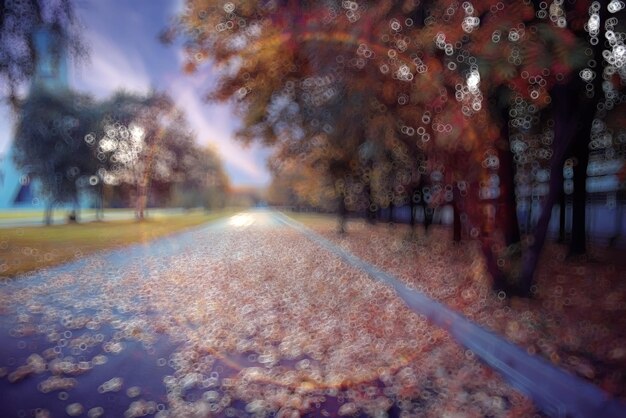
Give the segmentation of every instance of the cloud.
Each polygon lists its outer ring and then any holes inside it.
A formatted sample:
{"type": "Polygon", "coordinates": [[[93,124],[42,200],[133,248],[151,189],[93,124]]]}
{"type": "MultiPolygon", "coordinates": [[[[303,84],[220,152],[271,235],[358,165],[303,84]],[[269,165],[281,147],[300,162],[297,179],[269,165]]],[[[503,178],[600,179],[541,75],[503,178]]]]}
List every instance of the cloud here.
{"type": "Polygon", "coordinates": [[[136,3],[119,0],[119,7],[108,7],[108,2],[89,3],[82,10],[88,29],[85,34],[91,50],[91,63],[74,72],[73,85],[76,89],[89,92],[100,98],[104,98],[121,88],[140,93],[149,91],[151,87],[167,91],[186,114],[192,127],[196,131],[199,143],[214,146],[222,157],[226,170],[234,184],[252,184],[261,185],[269,182],[269,173],[265,166],[268,151],[257,145],[245,148],[233,138],[238,121],[229,106],[204,103],[202,98],[215,79],[210,69],[183,76],[180,71],[184,59],[183,46],[178,40],[173,47],[166,48],[158,43],[156,35],[166,24],[166,16],[177,15],[184,9],[184,0],[162,0],[150,3],[155,8],[130,7],[136,3]],[[162,13],[164,6],[167,12],[162,13]]]}
{"type": "Polygon", "coordinates": [[[105,97],[119,89],[123,89],[135,92],[147,92],[150,87],[151,81],[143,62],[140,56],[131,50],[124,50],[101,35],[91,32],[87,40],[91,50],[90,63],[79,69],[73,68],[72,77],[74,86],[82,90],[88,91],[99,97],[105,97]]]}
{"type": "Polygon", "coordinates": [[[201,143],[215,145],[228,170],[231,165],[230,173],[234,184],[243,183],[266,184],[269,180],[269,173],[265,167],[266,151],[257,146],[245,148],[234,139],[234,132],[236,128],[237,120],[233,115],[232,110],[229,106],[204,103],[200,97],[197,83],[184,77],[173,81],[169,89],[171,95],[178,106],[185,111],[191,125],[196,132],[201,143]],[[239,173],[232,173],[233,169],[239,173]]]}

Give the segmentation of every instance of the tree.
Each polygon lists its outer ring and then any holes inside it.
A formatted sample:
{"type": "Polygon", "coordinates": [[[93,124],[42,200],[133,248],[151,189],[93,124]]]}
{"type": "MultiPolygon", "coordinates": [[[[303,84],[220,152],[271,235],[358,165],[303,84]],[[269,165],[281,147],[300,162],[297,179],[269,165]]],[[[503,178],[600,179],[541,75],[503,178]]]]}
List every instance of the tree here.
{"type": "MultiPolygon", "coordinates": [[[[244,122],[238,137],[245,141],[258,139],[282,149],[283,154],[293,153],[306,155],[312,150],[310,139],[317,138],[328,144],[325,154],[314,153],[307,161],[334,186],[334,199],[340,219],[340,231],[344,231],[344,225],[348,210],[356,208],[360,199],[352,195],[355,189],[360,195],[365,188],[356,175],[359,170],[358,152],[366,137],[363,120],[375,116],[369,105],[362,111],[361,106],[375,99],[378,89],[372,89],[372,83],[380,84],[380,77],[374,67],[364,65],[373,52],[364,43],[357,52],[363,56],[355,59],[354,42],[343,42],[340,37],[331,38],[324,35],[330,29],[344,36],[359,35],[358,31],[363,31],[363,37],[368,38],[374,30],[363,24],[355,31],[349,19],[326,20],[328,9],[313,2],[297,4],[293,2],[277,7],[251,2],[234,11],[229,8],[223,16],[214,2],[189,2],[189,12],[181,17],[181,28],[189,38],[187,48],[194,60],[189,62],[187,68],[193,70],[198,64],[197,58],[211,57],[217,66],[225,69],[220,75],[217,90],[209,97],[218,100],[234,100],[244,122]],[[213,24],[225,30],[212,31],[213,24]]],[[[373,16],[380,11],[374,7],[373,16]]],[[[397,131],[392,122],[392,132],[397,131]]],[[[386,205],[393,204],[388,198],[386,205]]]]}
{"type": "Polygon", "coordinates": [[[23,1],[6,1],[0,3],[0,67],[0,79],[6,88],[0,94],[9,100],[14,109],[18,109],[18,89],[36,73],[37,66],[45,65],[37,55],[37,48],[35,36],[38,29],[45,27],[58,39],[57,45],[62,45],[62,48],[56,49],[48,59],[62,59],[65,52],[69,52],[76,57],[82,57],[86,56],[86,50],[80,37],[73,5],[71,0],[25,0],[23,1]]]}
{"type": "Polygon", "coordinates": [[[78,208],[79,184],[95,174],[93,156],[90,148],[84,139],[94,128],[98,120],[98,114],[94,111],[93,102],[88,96],[78,94],[69,90],[51,91],[46,89],[34,88],[21,106],[20,117],[16,132],[14,157],[16,165],[33,179],[39,182],[41,194],[46,200],[45,223],[50,224],[52,220],[52,211],[55,204],[62,203],[73,203],[76,211],[78,208]]]}
{"type": "Polygon", "coordinates": [[[570,255],[580,255],[586,253],[586,212],[587,194],[586,185],[590,146],[601,130],[597,127],[604,126],[603,122],[614,108],[619,91],[623,87],[626,76],[622,54],[626,32],[626,12],[622,3],[614,1],[603,7],[597,3],[584,4],[587,8],[569,6],[566,10],[573,20],[573,29],[577,35],[587,41],[587,53],[589,60],[586,67],[570,82],[582,92],[575,98],[577,107],[581,109],[581,117],[577,125],[566,157],[570,157],[573,174],[571,195],[572,199],[572,231],[569,251],[570,255]]]}
{"type": "MultiPolygon", "coordinates": [[[[579,232],[578,247],[584,249],[584,182],[588,141],[598,102],[601,79],[592,68],[604,61],[602,42],[606,11],[599,2],[555,2],[548,7],[548,2],[533,2],[509,1],[495,5],[490,2],[463,3],[462,8],[443,2],[434,2],[428,19],[431,23],[423,36],[436,38],[435,47],[444,50],[449,57],[448,65],[459,67],[452,59],[469,64],[468,81],[473,77],[472,72],[476,71],[483,91],[490,100],[490,115],[501,128],[495,158],[500,186],[499,202],[492,206],[492,221],[482,223],[493,226],[481,233],[485,256],[496,285],[529,296],[535,269],[546,235],[552,208],[562,186],[562,170],[566,150],[572,145],[581,157],[578,172],[579,214],[576,226],[579,232]],[[541,212],[538,220],[530,231],[529,245],[521,245],[516,217],[516,201],[507,199],[515,196],[513,178],[519,177],[513,168],[525,170],[519,162],[520,150],[528,149],[530,142],[525,141],[537,115],[537,109],[547,109],[552,113],[554,128],[549,149],[532,157],[532,165],[549,174],[546,193],[541,200],[541,212]],[[516,143],[510,140],[510,129],[518,130],[516,143]],[[596,42],[586,46],[586,37],[596,42]],[[571,124],[572,115],[576,115],[577,124],[571,124]],[[520,106],[533,111],[519,110],[520,106]]],[[[619,11],[619,2],[613,2],[607,8],[619,11]]],[[[618,47],[620,35],[615,35],[613,48],[618,47]]],[[[467,94],[464,89],[459,91],[459,100],[467,94]]],[[[611,30],[616,29],[618,20],[614,19],[611,30]]],[[[473,222],[480,224],[480,215],[473,222]]]]}
{"type": "Polygon", "coordinates": [[[585,216],[586,206],[586,174],[590,140],[594,135],[593,126],[607,113],[601,110],[613,107],[615,103],[611,96],[616,92],[616,86],[623,85],[626,79],[620,51],[623,47],[623,33],[624,17],[618,2],[612,2],[605,7],[598,2],[580,2],[573,5],[567,5],[560,10],[561,18],[565,19],[572,34],[578,38],[587,40],[585,51],[588,56],[585,68],[565,78],[565,83],[556,84],[552,92],[555,112],[554,123],[555,140],[551,162],[551,174],[549,192],[544,202],[542,212],[536,227],[535,240],[529,247],[530,251],[526,252],[521,275],[526,288],[530,287],[530,278],[538,261],[540,249],[546,234],[552,207],[563,185],[563,166],[568,148],[572,149],[579,159],[579,166],[574,169],[574,181],[575,195],[573,201],[574,215],[572,244],[569,252],[573,254],[585,252],[586,228],[585,216]],[[615,15],[608,19],[609,14],[615,15]]]}
{"type": "MultiPolygon", "coordinates": [[[[298,155],[286,156],[277,153],[270,158],[268,165],[272,174],[272,182],[269,189],[268,196],[269,202],[274,205],[291,207],[297,210],[313,208],[318,210],[329,211],[335,209],[331,204],[335,193],[334,186],[328,180],[324,173],[319,171],[324,168],[318,168],[314,165],[302,160],[298,155]]],[[[320,142],[319,149],[323,147],[320,142]]],[[[317,158],[313,156],[309,158],[317,158]]]]}
{"type": "Polygon", "coordinates": [[[91,136],[99,166],[98,171],[101,183],[114,187],[130,190],[130,200],[135,209],[137,219],[144,219],[147,204],[163,204],[172,199],[183,206],[203,206],[207,208],[223,206],[229,187],[229,182],[218,156],[212,149],[198,147],[196,143],[196,134],[191,130],[183,112],[176,108],[170,98],[162,93],[154,92],[144,95],[119,92],[100,106],[102,117],[99,128],[91,136]]]}
{"type": "Polygon", "coordinates": [[[174,205],[190,208],[195,207],[203,207],[207,210],[224,207],[230,187],[229,181],[218,155],[212,148],[198,146],[194,143],[184,148],[179,148],[182,153],[176,157],[180,165],[177,179],[173,186],[174,205]]]}
{"type": "MultiPolygon", "coordinates": [[[[592,67],[584,37],[602,39],[600,3],[583,1],[573,4],[519,1],[479,1],[463,3],[433,0],[422,3],[365,2],[361,4],[342,3],[345,12],[327,3],[301,2],[252,2],[224,8],[212,1],[189,1],[187,11],[180,20],[190,58],[187,69],[194,70],[207,58],[223,70],[215,99],[236,101],[244,119],[243,140],[259,139],[307,153],[312,139],[325,127],[332,158],[325,165],[328,178],[338,178],[340,213],[355,172],[368,166],[377,175],[382,203],[395,205],[394,194],[415,182],[415,175],[404,176],[426,162],[444,167],[436,171],[453,184],[437,185],[451,194],[457,210],[463,207],[470,219],[472,235],[479,239],[495,287],[530,296],[536,265],[545,240],[551,209],[562,185],[561,174],[565,152],[574,138],[588,137],[596,104],[581,101],[579,76],[583,78],[585,91],[597,90],[584,66],[592,67]],[[531,167],[549,173],[547,191],[541,201],[541,216],[523,240],[517,217],[518,199],[515,180],[531,167]],[[550,113],[553,120],[544,145],[528,145],[545,134],[538,125],[550,113]],[[386,135],[368,139],[366,133],[378,124],[384,124],[386,135]],[[365,159],[353,159],[354,152],[365,147],[376,152],[365,159]],[[577,128],[568,122],[573,111],[579,112],[581,124],[577,128]],[[521,150],[541,151],[520,164],[521,150]],[[364,104],[378,100],[381,117],[364,104]],[[355,121],[368,128],[361,130],[354,126],[355,121]],[[409,168],[397,166],[406,159],[409,168]],[[374,156],[386,164],[375,165],[374,156]],[[412,179],[407,184],[397,178],[412,179]]],[[[623,62],[623,37],[615,34],[610,51],[589,49],[596,65],[610,52],[613,62],[623,62]]],[[[615,74],[623,74],[623,64],[609,66],[615,74]]],[[[429,176],[421,176],[423,196],[429,176]]],[[[372,196],[373,182],[367,183],[368,194],[372,196]]],[[[614,1],[609,7],[620,9],[614,1]]]]}
{"type": "Polygon", "coordinates": [[[133,200],[136,218],[140,220],[144,218],[150,191],[161,183],[168,184],[173,182],[177,161],[176,154],[171,148],[175,146],[179,140],[183,141],[182,147],[189,146],[192,140],[187,133],[176,126],[185,124],[183,116],[175,108],[172,101],[168,96],[158,93],[151,93],[145,96],[119,92],[103,105],[103,117],[100,128],[95,135],[97,155],[100,165],[99,173],[106,184],[117,185],[126,184],[134,188],[133,200]]]}

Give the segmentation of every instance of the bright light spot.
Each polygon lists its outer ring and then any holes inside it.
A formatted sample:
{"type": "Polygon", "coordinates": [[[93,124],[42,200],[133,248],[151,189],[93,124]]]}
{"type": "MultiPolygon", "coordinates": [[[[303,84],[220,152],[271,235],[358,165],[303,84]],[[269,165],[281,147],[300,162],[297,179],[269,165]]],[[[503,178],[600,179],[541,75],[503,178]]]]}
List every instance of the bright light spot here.
{"type": "Polygon", "coordinates": [[[595,74],[591,69],[587,68],[581,70],[579,74],[582,79],[588,82],[592,80],[595,78],[595,74]]]}
{"type": "Polygon", "coordinates": [[[467,85],[469,89],[471,92],[475,92],[477,90],[480,83],[480,74],[476,71],[472,71],[468,77],[467,81],[467,85]]]}
{"type": "Polygon", "coordinates": [[[469,33],[479,26],[480,22],[480,20],[478,17],[468,16],[466,17],[465,17],[462,23],[462,28],[465,32],[469,33]]]}
{"type": "Polygon", "coordinates": [[[600,25],[600,19],[598,14],[592,14],[589,19],[588,24],[587,22],[588,31],[590,35],[595,36],[598,34],[600,25]]]}
{"type": "Polygon", "coordinates": [[[613,0],[609,3],[608,8],[609,12],[614,13],[615,13],[621,10],[625,7],[625,5],[623,1],[615,0],[613,0]]]}
{"type": "Polygon", "coordinates": [[[115,140],[108,137],[104,137],[100,142],[100,148],[102,152],[109,152],[114,151],[117,147],[117,143],[115,140]]]}
{"type": "Polygon", "coordinates": [[[145,133],[145,132],[144,128],[138,125],[133,124],[130,126],[131,136],[134,143],[141,143],[143,140],[145,133]]]}
{"type": "Polygon", "coordinates": [[[230,218],[229,223],[229,225],[236,227],[246,227],[251,225],[255,222],[254,221],[253,217],[249,214],[239,214],[230,218]]]}

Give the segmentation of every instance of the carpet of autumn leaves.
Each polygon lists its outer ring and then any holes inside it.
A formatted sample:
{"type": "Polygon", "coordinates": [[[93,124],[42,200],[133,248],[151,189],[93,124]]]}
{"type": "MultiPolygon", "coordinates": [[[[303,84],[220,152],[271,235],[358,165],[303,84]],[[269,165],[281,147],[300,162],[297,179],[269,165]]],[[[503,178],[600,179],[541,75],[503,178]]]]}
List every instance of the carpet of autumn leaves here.
{"type": "Polygon", "coordinates": [[[413,235],[408,226],[383,224],[371,225],[359,220],[350,221],[347,235],[337,235],[336,219],[312,216],[314,217],[296,217],[311,229],[356,255],[402,280],[436,300],[441,302],[526,349],[528,353],[545,357],[558,366],[595,383],[608,392],[623,399],[626,398],[626,265],[618,250],[592,246],[588,257],[568,259],[566,247],[553,243],[546,244],[537,273],[536,292],[533,299],[508,298],[491,290],[491,283],[485,269],[479,248],[471,241],[454,244],[451,238],[451,230],[445,227],[432,227],[427,235],[420,226],[413,235]]]}
{"type": "MultiPolygon", "coordinates": [[[[516,417],[539,416],[532,403],[477,360],[472,352],[456,344],[446,332],[431,325],[411,311],[387,288],[304,237],[300,232],[287,228],[266,228],[248,225],[239,230],[197,232],[184,246],[165,240],[175,251],[142,256],[141,261],[117,266],[106,254],[90,258],[67,273],[43,272],[40,276],[6,285],[1,294],[4,322],[14,319],[11,337],[26,340],[39,334],[46,342],[39,345],[24,344],[13,365],[1,368],[7,382],[44,393],[62,390],[70,394],[66,411],[110,411],[103,393],[113,397],[121,394],[115,405],[128,405],[124,416],[140,416],[150,410],[160,417],[221,415],[268,416],[325,416],[516,417]],[[89,392],[89,375],[93,381],[108,359],[137,355],[163,372],[164,399],[150,398],[151,391],[140,386],[125,387],[132,378],[132,370],[113,370],[116,375],[93,386],[92,393],[76,402],[73,391],[89,392]],[[158,341],[171,341],[170,354],[162,354],[158,341]],[[138,355],[137,346],[146,350],[146,354],[138,355]],[[113,334],[102,331],[113,327],[113,334]]],[[[41,399],[33,395],[28,407],[36,407],[41,399]]],[[[137,257],[130,250],[125,259],[137,257]]]]}

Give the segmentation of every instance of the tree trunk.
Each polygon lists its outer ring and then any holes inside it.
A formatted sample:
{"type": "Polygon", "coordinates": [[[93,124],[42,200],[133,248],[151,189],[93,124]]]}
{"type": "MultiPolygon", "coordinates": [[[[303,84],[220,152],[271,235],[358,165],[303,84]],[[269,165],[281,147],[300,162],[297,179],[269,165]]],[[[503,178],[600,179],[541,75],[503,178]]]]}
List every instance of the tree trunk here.
{"type": "Polygon", "coordinates": [[[518,218],[517,201],[515,191],[515,178],[516,166],[510,146],[509,133],[509,108],[505,107],[501,112],[501,119],[500,136],[497,146],[498,157],[499,161],[498,174],[500,180],[498,196],[495,211],[495,221],[498,229],[502,236],[506,257],[505,263],[509,264],[509,272],[503,272],[494,280],[494,288],[503,289],[515,287],[516,278],[519,274],[518,268],[521,257],[521,238],[518,218]],[[504,280],[504,283],[495,284],[499,280],[504,280]]]}
{"type": "Polygon", "coordinates": [[[515,192],[515,165],[509,143],[509,137],[508,118],[503,121],[504,126],[501,129],[501,136],[498,150],[500,187],[500,194],[498,200],[498,205],[496,211],[496,215],[499,219],[498,223],[503,230],[504,239],[507,246],[514,245],[520,242],[521,238],[520,233],[517,211],[517,202],[515,192]]]}
{"type": "Polygon", "coordinates": [[[431,225],[432,225],[433,213],[433,209],[429,207],[425,202],[422,206],[423,207],[424,219],[424,229],[425,235],[427,235],[431,225]]]}
{"type": "MultiPolygon", "coordinates": [[[[590,126],[593,116],[581,122],[587,127],[576,126],[571,120],[580,120],[581,112],[590,112],[590,108],[585,106],[590,102],[578,100],[579,91],[576,78],[573,78],[569,83],[555,86],[553,90],[555,133],[550,164],[550,171],[549,192],[542,202],[540,215],[536,224],[530,228],[531,241],[529,245],[524,250],[521,256],[521,266],[506,272],[498,264],[498,255],[494,254],[492,245],[497,244],[497,237],[491,237],[488,230],[482,246],[487,263],[487,267],[494,280],[494,289],[508,289],[515,294],[526,297],[531,297],[534,275],[547,234],[553,208],[562,191],[563,183],[563,165],[565,156],[573,137],[582,129],[586,131],[590,126]]],[[[508,247],[506,253],[510,256],[512,252],[519,254],[519,249],[513,249],[509,246],[519,237],[519,227],[516,228],[516,206],[510,198],[514,195],[511,190],[502,190],[496,214],[497,227],[501,230],[503,242],[508,247]]],[[[501,159],[501,173],[506,177],[501,180],[501,184],[507,184],[509,179],[513,180],[512,172],[507,172],[509,162],[501,159]]],[[[501,151],[500,156],[506,158],[506,154],[501,151]]],[[[514,187],[511,180],[509,187],[514,187]]]]}
{"type": "MultiPolygon", "coordinates": [[[[590,82],[594,92],[592,96],[579,100],[578,107],[583,109],[578,119],[571,119],[569,122],[578,121],[576,133],[572,145],[573,154],[577,161],[574,167],[574,187],[572,203],[572,229],[569,255],[578,255],[586,253],[586,174],[589,157],[589,144],[593,123],[598,109],[598,105],[604,95],[602,85],[604,79],[603,75],[604,65],[603,51],[605,47],[603,42],[599,42],[591,47],[593,57],[597,65],[595,78],[590,82]]],[[[600,21],[598,37],[601,40],[605,39],[606,29],[606,21],[608,17],[608,10],[604,7],[600,7],[599,14],[600,21]]],[[[580,87],[588,87],[584,85],[580,87]]]]}
{"type": "Polygon", "coordinates": [[[416,222],[415,209],[416,211],[415,193],[415,189],[411,189],[410,192],[409,207],[410,205],[410,223],[411,233],[414,234],[415,230],[416,222]]]}
{"type": "Polygon", "coordinates": [[[560,194],[559,205],[559,229],[558,242],[563,243],[566,241],[566,222],[567,200],[566,195],[563,189],[560,194]]]}
{"type": "Polygon", "coordinates": [[[137,220],[145,220],[145,211],[147,200],[147,187],[143,184],[139,184],[137,188],[137,192],[135,214],[137,220]]]}
{"type": "Polygon", "coordinates": [[[455,195],[451,203],[453,210],[453,242],[457,243],[461,241],[462,237],[462,227],[461,222],[460,209],[458,201],[455,195]]]}
{"type": "Polygon", "coordinates": [[[531,191],[531,196],[529,197],[528,208],[526,215],[525,233],[529,234],[531,233],[534,226],[533,223],[533,195],[531,191]]]}
{"type": "Polygon", "coordinates": [[[68,216],[68,223],[76,223],[78,222],[79,210],[78,199],[76,196],[73,200],[72,206],[72,210],[70,212],[68,216]]]}
{"type": "Polygon", "coordinates": [[[338,234],[345,234],[346,232],[347,210],[345,202],[345,197],[344,193],[340,193],[339,197],[338,220],[339,225],[338,226],[338,234]]]}
{"type": "MultiPolygon", "coordinates": [[[[531,296],[533,283],[534,285],[534,275],[546,237],[552,213],[552,209],[556,201],[556,195],[558,195],[558,188],[562,186],[563,178],[562,173],[552,174],[550,181],[550,191],[542,205],[540,217],[533,230],[531,243],[525,250],[522,257],[522,265],[518,288],[519,295],[527,297],[531,296]]],[[[560,162],[564,158],[561,155],[560,162]]]]}
{"type": "Polygon", "coordinates": [[[613,236],[609,239],[609,247],[615,247],[620,239],[622,233],[623,215],[623,207],[619,201],[619,194],[615,193],[616,204],[614,209],[615,211],[615,225],[614,232],[613,236]]]}
{"type": "Polygon", "coordinates": [[[368,203],[366,210],[366,218],[367,222],[371,224],[375,224],[376,222],[376,210],[371,210],[376,208],[374,200],[372,193],[371,186],[368,184],[365,191],[366,195],[367,195],[368,203]]]}
{"type": "Polygon", "coordinates": [[[80,218],[80,206],[79,201],[77,196],[74,200],[74,207],[73,209],[75,216],[76,221],[78,222],[80,218]]]}
{"type": "Polygon", "coordinates": [[[578,92],[575,88],[575,83],[570,82],[563,85],[558,85],[553,89],[554,105],[554,133],[553,152],[550,164],[550,171],[549,192],[543,202],[539,219],[533,230],[531,243],[525,250],[523,255],[518,290],[521,296],[531,296],[531,290],[534,283],[534,275],[546,237],[553,207],[563,188],[563,166],[566,152],[576,132],[580,129],[571,121],[580,119],[580,113],[590,110],[582,107],[583,103],[576,100],[578,92]]]}
{"type": "Polygon", "coordinates": [[[586,173],[589,157],[588,146],[591,134],[591,128],[595,114],[591,110],[583,116],[581,123],[583,124],[574,139],[573,148],[573,155],[576,160],[573,179],[574,187],[572,198],[572,229],[570,247],[569,251],[570,255],[578,255],[585,254],[586,250],[586,202],[587,198],[586,191],[586,173]]]}
{"type": "Polygon", "coordinates": [[[486,268],[493,281],[492,286],[493,291],[496,292],[504,291],[506,293],[510,293],[510,287],[505,272],[500,267],[497,262],[498,257],[494,252],[491,246],[494,243],[489,239],[481,239],[481,249],[485,258],[486,268]]]}
{"type": "Polygon", "coordinates": [[[420,190],[421,196],[421,200],[424,219],[423,223],[424,225],[424,229],[425,235],[428,235],[429,228],[432,223],[432,208],[429,207],[429,202],[426,201],[426,192],[425,194],[426,189],[429,189],[429,183],[423,177],[421,181],[420,190]]]}
{"type": "Polygon", "coordinates": [[[99,181],[99,192],[98,205],[96,213],[96,219],[100,221],[104,219],[104,186],[101,181],[100,183],[99,181]]]}
{"type": "Polygon", "coordinates": [[[53,202],[47,202],[44,212],[44,224],[48,226],[52,224],[53,208],[53,202]]]}

